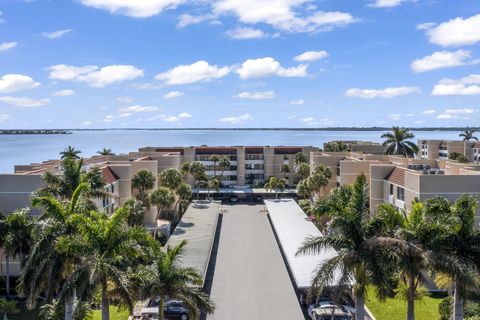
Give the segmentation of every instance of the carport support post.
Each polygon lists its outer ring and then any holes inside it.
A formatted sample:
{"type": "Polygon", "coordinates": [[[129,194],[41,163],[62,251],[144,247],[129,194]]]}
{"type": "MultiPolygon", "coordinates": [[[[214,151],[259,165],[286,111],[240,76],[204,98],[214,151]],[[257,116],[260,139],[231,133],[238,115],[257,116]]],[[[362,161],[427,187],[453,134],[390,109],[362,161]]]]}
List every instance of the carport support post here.
{"type": "Polygon", "coordinates": [[[355,319],[358,320],[364,320],[366,312],[365,313],[364,298],[362,295],[355,295],[355,319]]]}

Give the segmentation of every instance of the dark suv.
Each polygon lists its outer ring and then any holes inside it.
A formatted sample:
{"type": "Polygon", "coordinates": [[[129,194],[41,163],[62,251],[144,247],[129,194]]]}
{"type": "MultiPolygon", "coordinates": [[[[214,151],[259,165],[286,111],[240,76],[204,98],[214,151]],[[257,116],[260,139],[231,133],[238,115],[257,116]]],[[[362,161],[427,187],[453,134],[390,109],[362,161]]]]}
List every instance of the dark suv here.
{"type": "MultiPolygon", "coordinates": [[[[183,305],[180,301],[170,300],[165,303],[164,312],[165,318],[169,320],[179,319],[182,320],[188,320],[188,311],[183,305]]],[[[148,304],[148,306],[142,310],[143,319],[158,319],[158,299],[152,299],[148,304]]]]}

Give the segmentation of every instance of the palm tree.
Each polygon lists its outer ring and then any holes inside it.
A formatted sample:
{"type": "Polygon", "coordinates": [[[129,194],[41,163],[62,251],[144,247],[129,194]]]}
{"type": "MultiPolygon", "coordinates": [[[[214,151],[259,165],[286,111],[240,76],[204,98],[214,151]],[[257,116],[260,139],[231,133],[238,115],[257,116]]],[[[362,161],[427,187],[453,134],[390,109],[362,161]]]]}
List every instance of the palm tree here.
{"type": "Polygon", "coordinates": [[[464,133],[458,134],[460,135],[458,136],[463,138],[463,141],[468,141],[473,140],[478,141],[478,139],[474,134],[476,131],[472,129],[468,129],[463,132],[464,133]]]}
{"type": "Polygon", "coordinates": [[[190,170],[191,164],[190,162],[182,162],[180,170],[183,176],[186,181],[188,174],[190,174],[190,170]]]}
{"type": "Polygon", "coordinates": [[[280,167],[279,171],[284,174],[284,178],[287,179],[289,174],[290,174],[291,170],[289,165],[287,164],[282,164],[280,167]]]}
{"type": "Polygon", "coordinates": [[[188,309],[190,318],[194,319],[198,318],[200,311],[203,310],[209,313],[213,312],[214,308],[213,303],[205,293],[198,289],[202,284],[202,278],[194,268],[182,266],[179,261],[180,257],[184,254],[187,242],[184,240],[180,244],[173,248],[169,248],[165,251],[158,248],[154,251],[154,258],[151,264],[142,268],[140,279],[141,279],[141,291],[146,298],[159,297],[158,310],[158,320],[165,320],[164,310],[165,304],[167,298],[182,301],[188,309]]]}
{"type": "Polygon", "coordinates": [[[310,174],[310,166],[306,163],[300,163],[296,168],[296,175],[299,180],[307,179],[310,174]]]}
{"type": "Polygon", "coordinates": [[[267,182],[266,182],[264,188],[265,186],[266,191],[275,191],[275,194],[277,200],[278,198],[278,192],[283,192],[284,188],[285,189],[287,182],[285,179],[279,179],[275,177],[271,176],[267,182]]]}
{"type": "Polygon", "coordinates": [[[8,313],[9,313],[15,310],[16,305],[16,301],[10,301],[2,299],[0,299],[0,314],[3,314],[3,320],[8,320],[8,313]]]}
{"type": "Polygon", "coordinates": [[[189,172],[193,177],[195,181],[195,186],[197,189],[197,199],[199,196],[199,187],[201,186],[198,184],[202,181],[206,181],[207,179],[205,172],[205,168],[203,164],[199,162],[191,162],[189,166],[189,172]]]}
{"type": "Polygon", "coordinates": [[[302,152],[299,152],[295,154],[294,161],[295,165],[297,165],[297,166],[303,163],[308,163],[306,155],[302,152]]]}
{"type": "Polygon", "coordinates": [[[23,259],[29,252],[33,241],[32,238],[32,231],[34,224],[29,209],[23,208],[25,209],[17,209],[5,218],[2,228],[3,234],[1,239],[6,261],[6,286],[7,298],[10,294],[10,258],[18,257],[21,265],[23,265],[23,259]]]}
{"type": "MultiPolygon", "coordinates": [[[[41,293],[45,293],[45,298],[47,303],[51,302],[53,298],[52,295],[60,289],[68,274],[77,261],[71,254],[59,252],[56,247],[56,240],[63,236],[67,236],[77,233],[70,222],[70,217],[79,211],[79,200],[83,193],[88,192],[88,184],[82,183],[76,189],[70,201],[66,203],[60,201],[52,195],[32,197],[32,206],[43,209],[43,211],[33,233],[34,235],[34,244],[29,253],[27,259],[20,275],[19,284],[17,288],[22,296],[27,296],[27,307],[34,308],[41,293]]],[[[59,302],[65,303],[65,320],[71,320],[74,316],[74,289],[59,302]]]]}
{"type": "Polygon", "coordinates": [[[101,149],[103,150],[97,151],[97,154],[104,156],[109,156],[114,155],[114,154],[110,148],[103,147],[105,148],[101,149]]]}
{"type": "Polygon", "coordinates": [[[74,214],[69,219],[76,229],[76,233],[59,237],[56,242],[57,250],[62,253],[79,257],[80,261],[68,276],[60,293],[60,299],[64,298],[66,294],[75,290],[80,301],[90,301],[97,287],[101,289],[101,308],[102,320],[110,320],[109,310],[110,302],[109,294],[114,294],[116,298],[132,310],[134,305],[133,289],[128,277],[129,268],[135,267],[146,262],[147,251],[145,245],[152,242],[145,228],[141,227],[127,227],[128,211],[121,207],[110,216],[105,213],[91,211],[86,214],[74,214]]]}
{"type": "Polygon", "coordinates": [[[179,187],[178,187],[176,191],[178,199],[175,205],[176,210],[174,211],[177,212],[177,207],[179,212],[179,213],[175,220],[178,221],[180,216],[182,212],[182,201],[185,201],[191,199],[192,195],[192,191],[191,186],[186,183],[181,183],[179,187]]]}
{"type": "Polygon", "coordinates": [[[213,163],[213,169],[214,173],[213,178],[216,178],[216,174],[217,164],[221,159],[222,158],[218,155],[214,154],[209,157],[209,161],[212,161],[213,163]]]}
{"type": "Polygon", "coordinates": [[[157,190],[153,191],[150,197],[150,201],[152,204],[157,206],[157,214],[154,221],[154,237],[156,240],[157,234],[157,221],[161,216],[162,211],[166,208],[169,208],[175,201],[175,197],[173,193],[169,188],[165,187],[159,187],[157,190]]]}
{"type": "Polygon", "coordinates": [[[70,158],[71,159],[80,159],[79,154],[81,154],[81,150],[77,150],[73,147],[69,145],[64,151],[60,152],[61,157],[62,161],[64,159],[70,158]]]}
{"type": "Polygon", "coordinates": [[[178,170],[173,168],[169,168],[162,171],[159,176],[159,183],[160,185],[168,188],[173,191],[174,190],[175,190],[179,187],[183,180],[181,172],[178,170]]]}
{"type": "Polygon", "coordinates": [[[147,191],[153,188],[155,184],[155,177],[151,171],[145,169],[141,169],[132,177],[131,181],[132,187],[138,191],[136,198],[141,201],[146,208],[149,204],[147,191]]]}
{"type": "Polygon", "coordinates": [[[315,168],[312,174],[307,178],[309,187],[311,191],[315,194],[319,193],[323,188],[327,186],[330,180],[332,174],[330,169],[324,165],[320,165],[316,167],[315,168]]]}
{"type": "Polygon", "coordinates": [[[205,185],[207,189],[207,197],[209,201],[210,199],[210,191],[213,190],[217,191],[217,193],[220,189],[220,182],[215,178],[213,178],[206,181],[205,185]]]}
{"type": "Polygon", "coordinates": [[[224,175],[224,171],[230,168],[231,164],[230,159],[224,156],[219,161],[219,165],[221,169],[221,181],[223,181],[224,175]]]}
{"type": "Polygon", "coordinates": [[[401,155],[407,157],[414,157],[418,152],[418,147],[415,143],[406,140],[410,139],[414,139],[414,134],[410,130],[406,128],[402,128],[395,126],[392,128],[392,132],[382,134],[380,138],[387,139],[383,142],[383,146],[387,146],[386,154],[391,155],[389,154],[401,155]]]}
{"type": "Polygon", "coordinates": [[[385,267],[387,259],[378,248],[381,241],[377,239],[370,222],[369,203],[369,191],[366,176],[362,175],[357,178],[354,184],[352,193],[347,205],[334,214],[331,226],[336,232],[317,237],[308,237],[299,249],[297,254],[320,254],[323,250],[334,247],[337,251],[338,255],[320,264],[312,284],[315,292],[321,293],[322,289],[331,285],[336,285],[338,294],[350,286],[352,277],[355,283],[353,286],[355,299],[356,319],[365,319],[365,297],[368,284],[373,284],[378,286],[377,294],[383,299],[389,287],[389,269],[385,267]],[[339,274],[338,282],[334,284],[335,274],[339,274]]]}

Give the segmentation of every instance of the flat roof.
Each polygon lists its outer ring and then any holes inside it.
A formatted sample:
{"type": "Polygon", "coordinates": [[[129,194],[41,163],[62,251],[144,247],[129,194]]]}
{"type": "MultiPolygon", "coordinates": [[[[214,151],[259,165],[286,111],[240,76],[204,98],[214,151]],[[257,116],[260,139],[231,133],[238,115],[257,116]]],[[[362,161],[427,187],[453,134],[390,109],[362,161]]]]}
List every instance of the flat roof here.
{"type": "MultiPolygon", "coordinates": [[[[271,190],[267,191],[266,189],[262,188],[220,188],[219,191],[214,190],[210,190],[210,194],[218,193],[229,194],[275,194],[275,191],[271,190]]],[[[284,194],[296,194],[298,190],[294,189],[286,189],[281,193],[284,194]]],[[[208,190],[204,189],[200,189],[199,192],[201,194],[207,194],[208,190]]],[[[199,190],[197,189],[193,189],[193,192],[195,193],[199,190]]]]}
{"type": "Polygon", "coordinates": [[[202,287],[205,279],[215,235],[221,203],[220,201],[193,201],[190,205],[164,247],[173,247],[177,245],[183,240],[187,240],[187,244],[183,256],[178,260],[183,266],[196,268],[203,278],[202,287]]]}
{"type": "MultiPolygon", "coordinates": [[[[278,200],[263,200],[266,206],[280,245],[294,279],[297,288],[307,288],[311,287],[315,272],[322,263],[336,256],[337,252],[333,248],[324,250],[320,254],[296,255],[296,253],[308,236],[319,237],[323,236],[316,226],[311,222],[303,211],[293,199],[282,199],[278,200]]],[[[335,278],[331,281],[332,285],[337,284],[340,277],[340,273],[336,271],[335,278]]]]}

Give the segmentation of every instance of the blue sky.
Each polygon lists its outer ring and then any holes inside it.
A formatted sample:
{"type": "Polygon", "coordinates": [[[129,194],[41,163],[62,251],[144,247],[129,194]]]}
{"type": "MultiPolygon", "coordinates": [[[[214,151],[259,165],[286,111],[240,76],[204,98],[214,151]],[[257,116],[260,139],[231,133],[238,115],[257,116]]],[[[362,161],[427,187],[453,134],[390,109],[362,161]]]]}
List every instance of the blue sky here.
{"type": "Polygon", "coordinates": [[[478,125],[480,116],[480,5],[478,0],[240,0],[66,0],[58,1],[36,0],[2,0],[0,4],[0,128],[110,128],[133,127],[143,128],[178,127],[315,127],[338,126],[429,126],[478,125]]]}

